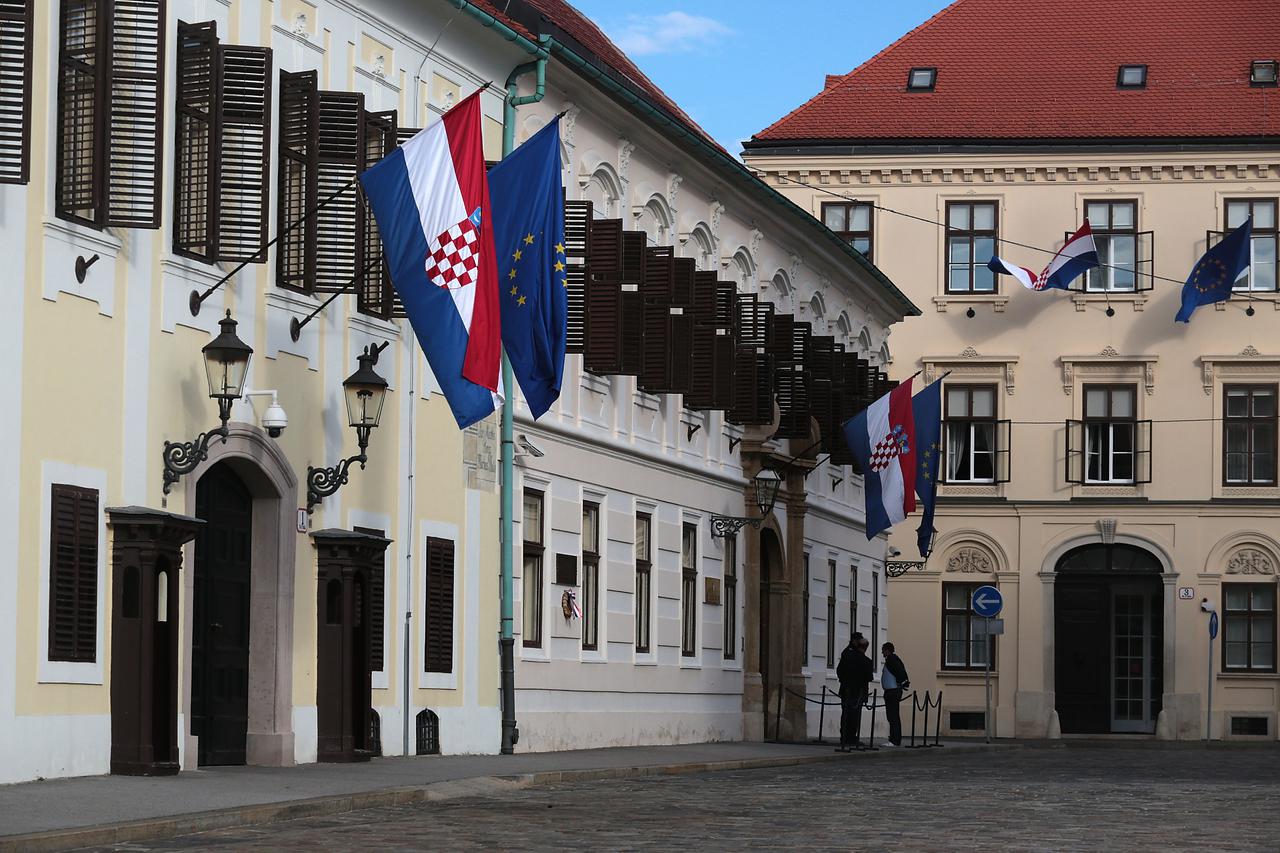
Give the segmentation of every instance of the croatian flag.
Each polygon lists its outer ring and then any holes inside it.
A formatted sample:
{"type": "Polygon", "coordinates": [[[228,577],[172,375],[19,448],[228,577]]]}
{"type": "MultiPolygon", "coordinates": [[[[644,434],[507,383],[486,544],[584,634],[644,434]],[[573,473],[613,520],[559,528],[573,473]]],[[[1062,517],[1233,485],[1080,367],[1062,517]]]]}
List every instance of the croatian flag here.
{"type": "Polygon", "coordinates": [[[864,476],[866,531],[868,540],[899,522],[915,509],[916,449],[915,425],[912,404],[912,380],[908,379],[843,425],[846,441],[856,457],[864,476]]]}
{"type": "Polygon", "coordinates": [[[359,177],[377,222],[393,285],[460,429],[482,419],[501,405],[500,370],[500,317],[488,186],[482,147],[480,102],[476,91],[359,177]]]}
{"type": "Polygon", "coordinates": [[[987,267],[996,273],[1010,275],[1030,290],[1067,289],[1070,282],[1089,269],[1100,266],[1090,225],[1087,218],[1081,227],[1074,233],[1039,275],[1026,268],[1014,265],[996,256],[991,257],[987,267]]]}

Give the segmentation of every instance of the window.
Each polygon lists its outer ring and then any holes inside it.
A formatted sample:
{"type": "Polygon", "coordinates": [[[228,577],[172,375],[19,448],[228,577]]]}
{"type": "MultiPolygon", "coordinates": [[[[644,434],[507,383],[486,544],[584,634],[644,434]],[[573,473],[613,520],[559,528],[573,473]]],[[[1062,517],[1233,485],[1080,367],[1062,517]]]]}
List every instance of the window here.
{"type": "Polygon", "coordinates": [[[1232,286],[1237,291],[1274,292],[1277,288],[1277,199],[1230,199],[1225,202],[1225,227],[1228,232],[1242,225],[1246,218],[1252,217],[1252,232],[1250,252],[1250,264],[1232,286]]]}
{"type": "Polygon", "coordinates": [[[1138,235],[1136,221],[1137,203],[1133,201],[1086,201],[1085,206],[1086,215],[1091,227],[1100,266],[1085,272],[1085,290],[1093,292],[1132,292],[1137,288],[1138,266],[1138,235]]]}
{"type": "Polygon", "coordinates": [[[946,385],[945,420],[946,455],[943,470],[944,481],[950,483],[992,483],[996,481],[997,423],[995,417],[996,385],[970,386],[946,385]]]}
{"type": "Polygon", "coordinates": [[[946,290],[950,293],[995,293],[995,275],[986,265],[994,254],[997,238],[997,206],[995,202],[947,202],[947,275],[946,290]]]}
{"type": "Polygon", "coordinates": [[[911,91],[932,91],[936,84],[937,69],[934,67],[918,67],[910,69],[908,77],[907,89],[911,91]]]}
{"type": "Polygon", "coordinates": [[[368,113],[361,93],[318,91],[316,71],[296,73],[280,72],[279,180],[277,282],[282,287],[306,293],[356,293],[359,311],[386,318],[396,309],[374,220],[354,182],[356,176],[394,149],[397,136],[394,113],[368,113]]]}
{"type": "Polygon", "coordinates": [[[857,601],[858,595],[859,573],[857,565],[850,566],[850,589],[849,616],[850,634],[858,630],[858,606],[857,601]]]}
{"type": "Polygon", "coordinates": [[[1271,672],[1276,671],[1275,660],[1276,625],[1275,619],[1276,601],[1276,588],[1274,584],[1247,584],[1233,583],[1223,585],[1224,605],[1224,623],[1223,664],[1224,670],[1245,670],[1271,672]]]}
{"type": "MultiPolygon", "coordinates": [[[[370,634],[370,670],[376,672],[385,670],[384,649],[385,598],[385,550],[379,564],[373,572],[369,589],[371,617],[370,634]]],[[[385,530],[353,526],[352,531],[385,538],[385,530]]]]}
{"type": "Polygon", "coordinates": [[[836,665],[836,646],[835,642],[836,632],[836,560],[829,560],[829,569],[826,624],[827,642],[827,669],[834,669],[836,665]]]}
{"type": "Polygon", "coordinates": [[[1256,60],[1251,63],[1250,76],[1250,83],[1254,86],[1276,86],[1280,77],[1278,70],[1278,64],[1276,60],[1256,60]]]}
{"type": "Polygon", "coordinates": [[[267,48],[219,45],[214,21],[195,24],[178,23],[175,146],[174,253],[208,262],[223,261],[265,262],[268,221],[271,51],[267,48]]]}
{"type": "Polygon", "coordinates": [[[582,613],[582,624],[581,645],[583,650],[593,651],[598,649],[599,618],[599,555],[600,549],[599,526],[599,505],[595,503],[583,502],[581,542],[583,568],[581,609],[582,613]]]}
{"type": "Polygon", "coordinates": [[[424,668],[426,672],[449,673],[453,668],[454,570],[454,544],[452,540],[428,537],[426,550],[425,631],[424,668]]]}
{"type": "Polygon", "coordinates": [[[1277,463],[1277,386],[1228,385],[1224,389],[1224,480],[1227,485],[1276,485],[1277,463]]]}
{"type": "Polygon", "coordinates": [[[1135,481],[1136,389],[1132,386],[1086,385],[1084,406],[1085,452],[1085,481],[1092,483],[1131,483],[1135,481]]]}
{"type": "Polygon", "coordinates": [[[681,616],[682,633],[681,644],[682,656],[688,657],[695,656],[697,639],[696,632],[698,558],[697,551],[697,526],[691,522],[683,524],[681,556],[682,561],[681,616]]]}
{"type": "Polygon", "coordinates": [[[99,495],[98,490],[69,485],[55,484],[51,486],[48,653],[49,661],[95,662],[97,629],[99,495]]]}
{"type": "Polygon", "coordinates": [[[522,551],[522,646],[532,648],[542,647],[544,550],[543,541],[543,493],[526,489],[523,494],[522,527],[523,542],[522,551]]]}
{"type": "Polygon", "coordinates": [[[738,643],[737,634],[737,575],[736,536],[732,535],[724,539],[724,583],[723,616],[724,633],[723,640],[723,659],[728,660],[735,660],[738,643]]]}
{"type": "Polygon", "coordinates": [[[879,576],[873,570],[872,581],[872,608],[871,631],[871,643],[873,654],[878,651],[879,635],[879,576]]]}
{"type": "Polygon", "coordinates": [[[989,654],[993,670],[995,666],[995,636],[984,638],[978,633],[982,620],[972,614],[971,599],[974,592],[982,584],[956,583],[943,583],[943,589],[942,664],[944,669],[985,669],[989,654]]]}
{"type": "Polygon", "coordinates": [[[808,667],[810,662],[810,586],[809,555],[805,553],[803,559],[804,574],[802,592],[802,659],[804,667],[808,667]]]}
{"type": "Polygon", "coordinates": [[[29,181],[32,66],[32,29],[34,0],[0,0],[0,79],[0,183],[25,184],[29,181]]]}
{"type": "Polygon", "coordinates": [[[1145,88],[1147,79],[1147,65],[1121,65],[1118,71],[1116,84],[1118,88],[1140,89],[1145,88]]]}
{"type": "Polygon", "coordinates": [[[873,204],[866,202],[852,203],[823,203],[822,208],[823,220],[825,225],[868,259],[872,260],[873,242],[873,204]]]}
{"type": "Polygon", "coordinates": [[[651,650],[652,547],[652,519],[649,514],[637,513],[636,518],[635,543],[636,576],[635,581],[635,652],[648,654],[651,650]]]}
{"type": "Polygon", "coordinates": [[[56,117],[55,215],[96,228],[114,226],[155,229],[160,225],[162,102],[165,0],[61,0],[56,117]]]}

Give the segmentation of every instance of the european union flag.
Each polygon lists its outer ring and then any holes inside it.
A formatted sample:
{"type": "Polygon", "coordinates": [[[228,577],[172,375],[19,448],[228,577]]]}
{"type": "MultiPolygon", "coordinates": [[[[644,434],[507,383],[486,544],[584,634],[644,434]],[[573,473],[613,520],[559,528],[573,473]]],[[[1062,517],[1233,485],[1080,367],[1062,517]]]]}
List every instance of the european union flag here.
{"type": "Polygon", "coordinates": [[[1250,264],[1251,233],[1251,218],[1247,218],[1242,224],[1204,254],[1194,267],[1185,284],[1182,293],[1182,305],[1174,321],[1188,322],[1196,307],[1230,299],[1233,283],[1250,264]]]}
{"type": "Polygon", "coordinates": [[[917,450],[917,469],[915,481],[915,489],[923,509],[921,524],[918,530],[918,546],[922,559],[929,556],[935,531],[933,522],[936,494],[943,448],[941,422],[941,380],[932,383],[913,397],[912,404],[917,450]]]}
{"type": "Polygon", "coordinates": [[[534,417],[541,417],[560,396],[566,342],[567,286],[559,124],[558,117],[491,169],[489,179],[494,241],[498,261],[502,341],[516,378],[534,417]]]}

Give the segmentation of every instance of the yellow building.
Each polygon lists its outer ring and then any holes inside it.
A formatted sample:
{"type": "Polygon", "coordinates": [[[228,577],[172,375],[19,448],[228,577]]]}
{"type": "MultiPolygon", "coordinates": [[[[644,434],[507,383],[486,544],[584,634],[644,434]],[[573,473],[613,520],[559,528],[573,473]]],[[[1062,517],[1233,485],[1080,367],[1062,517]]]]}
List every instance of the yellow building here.
{"type": "Polygon", "coordinates": [[[1097,2],[1019,7],[992,0],[960,0],[850,73],[828,77],[823,91],[746,143],[745,161],[770,183],[863,250],[926,311],[892,336],[893,379],[944,380],[943,476],[933,554],[915,565],[914,518],[894,533],[905,573],[891,583],[892,636],[917,688],[944,691],[944,732],[984,729],[984,669],[992,654],[993,730],[1003,738],[1134,732],[1172,739],[1204,738],[1212,686],[1211,737],[1276,738],[1280,688],[1275,665],[1277,568],[1280,563],[1276,401],[1280,372],[1280,298],[1276,290],[1277,206],[1280,202],[1280,115],[1275,108],[1280,18],[1265,0],[1119,4],[1097,2]],[[1199,307],[1188,325],[1174,324],[1185,279],[1207,247],[1252,215],[1251,263],[1228,302],[1199,307]],[[1062,290],[1033,292],[985,267],[992,253],[1038,272],[1087,217],[1103,265],[1062,290]],[[968,602],[978,584],[995,584],[1004,595],[1004,635],[982,638],[968,602]],[[1210,646],[1205,602],[1215,607],[1222,631],[1210,646]],[[1069,37],[1083,20],[1088,22],[1088,43],[1069,37]]]}

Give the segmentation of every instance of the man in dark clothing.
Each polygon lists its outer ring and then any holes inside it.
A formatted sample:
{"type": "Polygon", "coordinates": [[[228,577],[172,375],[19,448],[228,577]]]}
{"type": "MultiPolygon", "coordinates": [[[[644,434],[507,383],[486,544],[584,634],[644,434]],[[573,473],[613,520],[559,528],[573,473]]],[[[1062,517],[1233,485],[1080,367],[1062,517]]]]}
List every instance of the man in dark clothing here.
{"type": "Polygon", "coordinates": [[[854,632],[848,645],[842,653],[837,669],[842,707],[841,726],[841,749],[845,750],[860,745],[860,726],[863,707],[867,698],[868,686],[874,675],[874,665],[865,652],[869,645],[860,632],[854,632]]]}
{"type": "Polygon", "coordinates": [[[901,660],[895,653],[895,646],[887,641],[882,647],[884,662],[881,677],[885,706],[886,717],[889,727],[889,742],[883,745],[889,747],[897,747],[901,745],[902,736],[899,704],[904,690],[909,687],[908,675],[901,660]]]}

